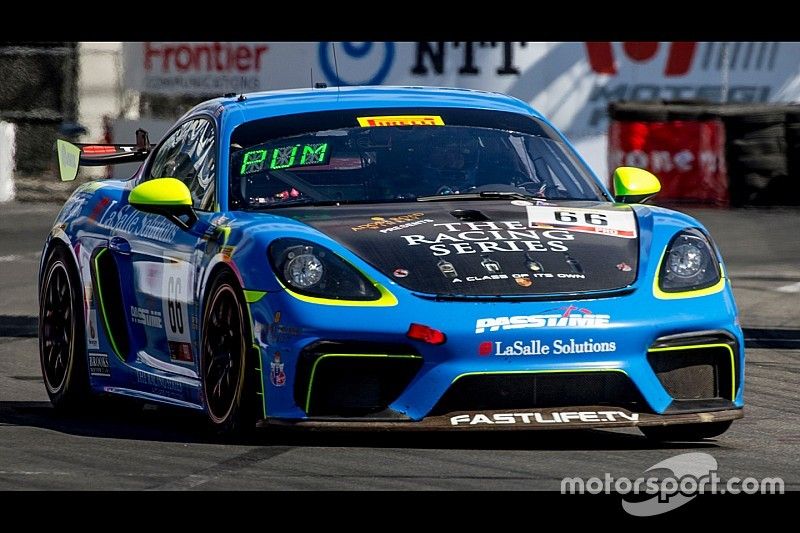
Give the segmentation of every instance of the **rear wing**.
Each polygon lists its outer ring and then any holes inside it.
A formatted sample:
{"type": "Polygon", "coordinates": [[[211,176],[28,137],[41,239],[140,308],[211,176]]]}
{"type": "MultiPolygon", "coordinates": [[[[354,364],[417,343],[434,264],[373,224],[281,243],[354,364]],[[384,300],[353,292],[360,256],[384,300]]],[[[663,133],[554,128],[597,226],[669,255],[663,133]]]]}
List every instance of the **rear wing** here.
{"type": "Polygon", "coordinates": [[[136,131],[137,144],[107,144],[85,143],[72,143],[60,139],[56,141],[56,146],[59,168],[60,180],[65,181],[71,181],[75,179],[79,166],[101,166],[144,161],[154,146],[150,144],[147,131],[140,129],[136,131]]]}

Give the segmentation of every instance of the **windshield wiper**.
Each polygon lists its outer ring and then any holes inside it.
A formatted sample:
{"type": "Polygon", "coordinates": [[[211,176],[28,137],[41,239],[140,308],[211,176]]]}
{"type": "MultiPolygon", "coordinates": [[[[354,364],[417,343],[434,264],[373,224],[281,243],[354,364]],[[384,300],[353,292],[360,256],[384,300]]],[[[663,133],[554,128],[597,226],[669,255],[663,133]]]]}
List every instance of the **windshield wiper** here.
{"type": "Polygon", "coordinates": [[[356,199],[316,200],[309,198],[296,198],[288,200],[270,203],[249,205],[247,209],[252,210],[273,209],[285,207],[310,206],[332,206],[347,205],[370,204],[374,204],[395,203],[414,200],[400,199],[402,200],[392,199],[381,200],[369,199],[360,200],[356,199]]]}
{"type": "Polygon", "coordinates": [[[336,205],[343,202],[340,200],[315,200],[307,198],[298,198],[289,200],[281,201],[270,203],[249,205],[246,209],[253,210],[272,209],[285,207],[308,206],[325,206],[336,205]]]}
{"type": "Polygon", "coordinates": [[[442,195],[423,196],[416,199],[418,201],[437,201],[460,200],[500,199],[535,200],[544,200],[543,198],[519,192],[505,191],[484,191],[477,193],[469,193],[442,195]]]}

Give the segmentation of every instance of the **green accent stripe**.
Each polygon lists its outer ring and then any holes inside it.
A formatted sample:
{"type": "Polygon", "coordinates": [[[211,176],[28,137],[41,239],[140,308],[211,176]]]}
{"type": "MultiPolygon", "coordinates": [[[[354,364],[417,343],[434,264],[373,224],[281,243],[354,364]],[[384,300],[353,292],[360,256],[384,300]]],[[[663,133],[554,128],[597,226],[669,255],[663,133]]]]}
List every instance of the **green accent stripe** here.
{"type": "MultiPolygon", "coordinates": [[[[260,393],[262,400],[262,408],[263,416],[266,420],[267,416],[266,396],[264,387],[263,364],[263,360],[261,350],[255,337],[255,331],[253,318],[249,303],[251,303],[247,296],[248,292],[260,292],[258,291],[244,291],[246,299],[248,303],[247,307],[248,318],[250,322],[252,348],[253,346],[255,348],[258,355],[258,367],[257,369],[260,375],[260,393]]],[[[260,295],[263,296],[264,292],[260,295]]]]}
{"type": "Polygon", "coordinates": [[[249,304],[258,302],[266,293],[266,291],[248,290],[243,290],[246,302],[249,304]]]}
{"type": "Polygon", "coordinates": [[[257,369],[260,375],[260,392],[256,393],[262,397],[262,406],[263,418],[267,418],[266,397],[264,387],[263,364],[260,347],[254,342],[253,347],[255,348],[258,355],[259,365],[257,369]]]}
{"type": "Polygon", "coordinates": [[[684,346],[657,348],[648,349],[648,352],[655,352],[676,351],[709,348],[725,348],[729,351],[731,364],[731,384],[732,388],[731,393],[731,401],[735,401],[736,386],[735,355],[733,349],[730,345],[723,343],[715,343],[711,344],[703,344],[684,346]]]}
{"type": "Polygon", "coordinates": [[[458,380],[465,376],[484,375],[518,374],[540,374],[563,373],[603,372],[617,372],[627,376],[627,372],[622,369],[616,368],[581,368],[579,369],[557,369],[535,370],[489,371],[468,372],[459,375],[451,382],[450,386],[454,385],[458,380]]]}
{"type": "Polygon", "coordinates": [[[397,298],[387,289],[379,283],[368,278],[381,295],[380,299],[374,300],[355,300],[333,299],[319,297],[307,296],[293,291],[284,284],[276,277],[277,281],[285,290],[289,294],[295,298],[304,302],[322,305],[356,307],[389,307],[396,306],[398,302],[397,298]]]}
{"type": "Polygon", "coordinates": [[[307,414],[309,412],[312,390],[315,375],[317,367],[320,361],[327,358],[338,357],[365,358],[378,358],[401,359],[422,359],[422,357],[417,355],[379,354],[324,354],[315,360],[310,374],[309,383],[305,405],[305,410],[307,414]]]}
{"type": "Polygon", "coordinates": [[[112,345],[113,350],[116,356],[124,363],[125,360],[118,347],[111,329],[106,310],[106,306],[103,300],[102,288],[100,279],[99,260],[101,256],[105,254],[108,250],[107,248],[102,248],[96,255],[94,259],[96,286],[99,305],[108,338],[112,345]]]}
{"type": "Polygon", "coordinates": [[[398,305],[398,300],[388,289],[368,275],[360,269],[339,255],[338,258],[344,261],[370,282],[377,289],[381,296],[376,300],[356,300],[334,299],[319,297],[308,296],[295,292],[288,287],[281,281],[280,276],[275,276],[277,281],[286,292],[295,298],[304,302],[322,305],[358,307],[392,307],[398,305]]]}

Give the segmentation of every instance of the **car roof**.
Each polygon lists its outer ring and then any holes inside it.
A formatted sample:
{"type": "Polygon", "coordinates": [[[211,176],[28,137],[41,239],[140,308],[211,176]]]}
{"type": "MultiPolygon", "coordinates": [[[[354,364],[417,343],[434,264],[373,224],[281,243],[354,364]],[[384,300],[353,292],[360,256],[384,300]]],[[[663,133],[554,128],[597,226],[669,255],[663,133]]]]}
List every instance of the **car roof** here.
{"type": "Polygon", "coordinates": [[[469,89],[433,87],[357,86],[353,87],[330,87],[322,89],[298,89],[258,92],[214,99],[203,102],[188,112],[186,116],[205,111],[218,114],[221,109],[227,116],[228,127],[234,127],[241,123],[268,117],[307,112],[346,109],[392,107],[451,107],[484,109],[519,113],[544,118],[540,114],[523,101],[503,94],[469,89]],[[241,113],[232,113],[235,109],[241,113]]]}

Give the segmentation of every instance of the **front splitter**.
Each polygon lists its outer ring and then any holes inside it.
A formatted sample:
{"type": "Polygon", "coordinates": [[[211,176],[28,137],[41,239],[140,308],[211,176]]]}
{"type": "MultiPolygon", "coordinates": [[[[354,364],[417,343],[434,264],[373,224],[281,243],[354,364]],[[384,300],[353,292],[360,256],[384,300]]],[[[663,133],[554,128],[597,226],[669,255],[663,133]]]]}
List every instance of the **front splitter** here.
{"type": "Polygon", "coordinates": [[[731,421],[743,417],[743,409],[732,409],[715,411],[661,415],[649,413],[637,413],[621,408],[605,406],[577,406],[564,408],[499,410],[454,412],[444,415],[430,416],[418,421],[403,419],[321,417],[298,420],[270,418],[259,421],[258,427],[286,427],[319,430],[389,430],[410,431],[419,430],[428,431],[457,430],[543,430],[580,429],[684,425],[731,421]]]}

